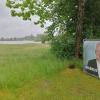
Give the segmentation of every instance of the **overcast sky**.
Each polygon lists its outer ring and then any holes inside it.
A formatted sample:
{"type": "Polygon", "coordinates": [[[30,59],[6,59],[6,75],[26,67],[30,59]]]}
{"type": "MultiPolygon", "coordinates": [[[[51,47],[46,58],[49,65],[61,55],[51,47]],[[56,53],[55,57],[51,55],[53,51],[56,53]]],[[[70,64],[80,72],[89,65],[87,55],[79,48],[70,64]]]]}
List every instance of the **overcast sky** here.
{"type": "MultiPolygon", "coordinates": [[[[20,18],[16,17],[11,17],[10,13],[10,9],[6,7],[5,2],[6,4],[6,0],[0,0],[0,39],[2,37],[6,37],[4,38],[9,37],[21,37],[26,36],[32,34],[34,35],[43,33],[45,29],[40,27],[39,25],[34,25],[33,21],[24,21],[20,18]]],[[[33,19],[33,20],[37,20],[37,19],[36,15],[33,19]]]]}

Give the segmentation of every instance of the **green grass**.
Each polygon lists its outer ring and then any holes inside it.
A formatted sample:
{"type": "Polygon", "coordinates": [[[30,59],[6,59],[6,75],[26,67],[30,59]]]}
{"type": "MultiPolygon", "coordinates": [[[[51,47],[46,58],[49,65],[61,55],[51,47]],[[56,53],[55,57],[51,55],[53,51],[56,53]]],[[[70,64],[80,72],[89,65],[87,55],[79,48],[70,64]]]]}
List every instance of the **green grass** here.
{"type": "Polygon", "coordinates": [[[24,45],[0,45],[0,100],[99,100],[100,98],[100,81],[97,79],[86,74],[81,70],[82,66],[82,60],[74,59],[69,59],[62,61],[58,59],[51,54],[50,51],[50,47],[47,45],[26,44],[24,45]],[[77,68],[75,69],[69,69],[67,68],[69,64],[73,64],[74,63],[75,64],[77,68]]]}
{"type": "Polygon", "coordinates": [[[46,46],[44,45],[0,45],[0,87],[3,88],[15,88],[20,86],[27,81],[29,81],[33,79],[35,76],[35,78],[43,76],[42,77],[48,76],[59,70],[61,70],[64,66],[64,64],[55,59],[50,53],[48,49],[49,49],[47,45],[46,46]]]}

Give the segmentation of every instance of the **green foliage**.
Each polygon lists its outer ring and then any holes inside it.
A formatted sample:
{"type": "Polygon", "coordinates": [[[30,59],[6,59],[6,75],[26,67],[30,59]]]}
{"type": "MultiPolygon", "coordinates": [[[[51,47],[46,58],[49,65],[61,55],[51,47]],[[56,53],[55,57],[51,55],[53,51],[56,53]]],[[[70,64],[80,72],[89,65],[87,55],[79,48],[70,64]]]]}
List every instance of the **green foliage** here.
{"type": "Polygon", "coordinates": [[[51,45],[51,49],[54,54],[59,58],[61,59],[66,58],[68,58],[74,56],[74,52],[75,54],[74,49],[75,47],[73,38],[70,37],[69,39],[69,36],[66,34],[60,34],[62,35],[55,36],[52,41],[51,45]]]}
{"type": "MultiPolygon", "coordinates": [[[[44,27],[45,22],[48,20],[52,22],[52,23],[49,28],[48,26],[48,31],[51,35],[51,31],[53,35],[55,32],[55,31],[59,30],[58,33],[62,33],[66,31],[66,27],[67,29],[69,25],[72,29],[73,28],[72,25],[73,27],[72,23],[73,24],[75,20],[74,14],[75,16],[76,12],[77,9],[75,8],[77,0],[69,0],[71,1],[67,0],[41,0],[40,2],[36,0],[26,0],[22,1],[18,0],[17,2],[13,0],[7,0],[6,4],[7,6],[7,7],[11,8],[11,10],[12,16],[16,16],[24,18],[22,19],[25,20],[31,20],[31,19],[33,15],[37,15],[41,18],[36,22],[34,22],[41,25],[41,27],[44,27]]],[[[75,33],[75,30],[74,31],[75,33]]]]}
{"type": "Polygon", "coordinates": [[[94,0],[96,1],[92,0],[87,0],[86,7],[85,5],[85,10],[84,25],[84,33],[86,38],[94,39],[92,38],[96,39],[94,38],[99,38],[100,36],[100,0],[94,0]]]}
{"type": "MultiPolygon", "coordinates": [[[[37,22],[33,22],[36,24],[40,24],[41,27],[44,27],[44,23],[45,24],[47,20],[53,23],[47,28],[47,32],[50,36],[52,39],[54,36],[55,32],[59,34],[62,34],[68,32],[70,33],[70,36],[68,36],[66,42],[64,38],[65,43],[62,47],[65,48],[66,48],[66,46],[65,44],[69,44],[67,46],[70,46],[70,44],[68,41],[73,33],[76,33],[76,25],[77,27],[78,16],[79,0],[22,0],[24,1],[16,0],[18,1],[12,0],[7,0],[6,4],[11,10],[12,17],[13,16],[17,16],[23,18],[23,20],[31,20],[32,16],[37,15],[39,16],[39,20],[37,22]]],[[[82,39],[87,38],[91,38],[91,39],[95,38],[99,38],[100,36],[100,0],[86,0],[85,7],[84,16],[83,27],[83,31],[81,30],[82,31],[80,37],[82,39]]],[[[76,35],[71,39],[73,39],[73,43],[71,42],[74,46],[75,47],[76,47],[74,42],[76,41],[75,36],[78,34],[74,34],[76,35]]],[[[60,47],[58,46],[51,46],[54,48],[58,47],[59,48],[54,50],[58,50],[59,52],[63,52],[63,50],[59,51],[61,49],[59,49],[60,47]]],[[[57,41],[61,46],[60,42],[64,39],[61,38],[61,40],[57,37],[57,41]]],[[[56,38],[54,38],[52,44],[55,45],[53,44],[57,45],[56,40],[56,38]]],[[[60,56],[62,56],[63,57],[69,54],[67,53],[66,53],[60,56]]],[[[69,55],[72,55],[71,51],[70,54],[69,55]]],[[[82,41],[81,40],[81,44],[82,46],[82,41]]],[[[81,46],[80,46],[81,49],[83,47],[81,46]]],[[[73,47],[72,45],[70,48],[73,47]]],[[[77,33],[81,33],[79,32],[77,32],[77,33]]],[[[82,49],[81,52],[82,54],[82,49]]],[[[43,41],[44,43],[44,40],[43,41]]]]}
{"type": "MultiPolygon", "coordinates": [[[[55,32],[62,34],[63,33],[70,32],[70,35],[72,35],[72,33],[75,33],[75,28],[76,18],[77,12],[76,14],[77,8],[75,7],[77,4],[77,0],[42,0],[39,2],[35,0],[33,0],[30,2],[26,0],[25,0],[22,2],[16,2],[12,4],[10,1],[11,0],[7,0],[10,2],[11,10],[12,12],[12,9],[14,13],[13,15],[21,17],[25,20],[30,20],[33,15],[37,15],[41,18],[36,22],[33,23],[38,24],[40,24],[42,28],[43,27],[44,27],[45,22],[48,20],[53,23],[47,28],[47,30],[46,34],[47,33],[49,34],[50,38],[53,38],[55,32]],[[20,11],[18,10],[16,9],[20,9],[20,11]],[[28,9],[28,10],[25,9],[29,8],[28,9]]],[[[69,51],[65,54],[64,54],[66,50],[58,51],[62,53],[61,56],[62,57],[69,56],[73,54],[74,53],[68,54],[70,50],[69,48],[73,47],[74,44],[72,42],[72,44],[68,42],[68,41],[64,39],[64,41],[62,41],[63,39],[61,40],[63,44],[59,44],[62,45],[63,49],[65,48],[66,44],[68,44],[67,47],[68,48],[67,51],[69,51]],[[63,43],[64,42],[64,45],[63,43]],[[69,47],[70,46],[72,47],[69,47]]],[[[42,43],[44,43],[46,39],[45,40],[45,36],[40,36],[41,38],[42,43]]],[[[52,44],[55,45],[57,44],[53,42],[55,41],[54,38],[52,44]]],[[[60,39],[58,39],[59,41],[60,43],[60,39]]],[[[8,5],[7,5],[8,7],[10,6],[8,5]]],[[[67,38],[69,41],[68,37],[67,38]]],[[[59,48],[58,50],[60,50],[59,48]]]]}

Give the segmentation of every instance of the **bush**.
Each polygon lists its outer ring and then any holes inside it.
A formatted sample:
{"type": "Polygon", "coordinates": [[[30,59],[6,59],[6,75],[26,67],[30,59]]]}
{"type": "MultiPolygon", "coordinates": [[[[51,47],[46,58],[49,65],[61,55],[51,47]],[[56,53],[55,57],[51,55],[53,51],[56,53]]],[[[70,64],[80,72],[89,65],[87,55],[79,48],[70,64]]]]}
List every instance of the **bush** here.
{"type": "Polygon", "coordinates": [[[74,39],[72,37],[65,34],[63,34],[61,35],[56,36],[52,39],[51,48],[52,52],[59,58],[61,59],[66,58],[68,58],[74,56],[75,51],[74,53],[75,48],[74,39]]]}

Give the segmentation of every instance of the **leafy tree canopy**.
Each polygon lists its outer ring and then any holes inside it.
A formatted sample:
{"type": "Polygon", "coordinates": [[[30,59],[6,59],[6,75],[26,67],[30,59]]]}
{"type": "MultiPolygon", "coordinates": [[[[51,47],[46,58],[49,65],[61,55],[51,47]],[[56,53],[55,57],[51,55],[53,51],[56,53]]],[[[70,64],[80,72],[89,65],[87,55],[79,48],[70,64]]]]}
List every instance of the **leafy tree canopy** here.
{"type": "MultiPolygon", "coordinates": [[[[100,37],[100,0],[64,0],[7,0],[6,4],[11,10],[11,15],[14,16],[22,17],[24,21],[25,20],[31,20],[34,15],[38,15],[39,16],[39,20],[36,22],[33,23],[36,24],[40,24],[42,28],[46,22],[46,21],[50,21],[52,24],[47,28],[48,30],[47,34],[48,33],[52,38],[54,35],[54,33],[61,34],[65,33],[68,34],[64,36],[68,37],[75,40],[73,41],[77,43],[78,44],[74,47],[77,47],[76,51],[80,52],[80,50],[79,48],[83,38],[96,38],[100,37]],[[83,10],[85,11],[82,11],[83,10]]],[[[79,53],[78,54],[79,56],[79,53]]]]}

